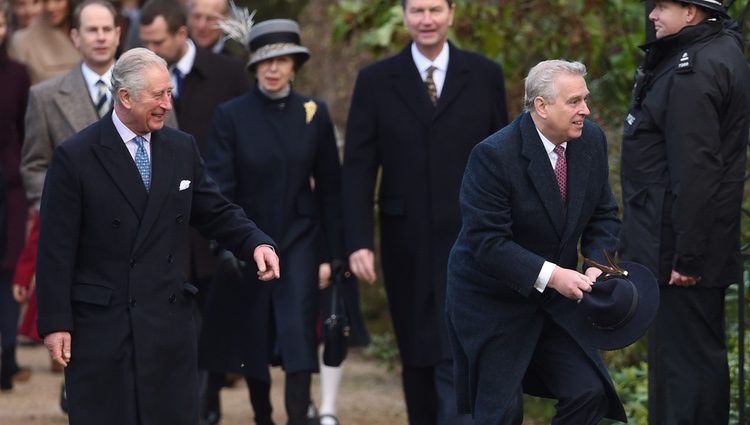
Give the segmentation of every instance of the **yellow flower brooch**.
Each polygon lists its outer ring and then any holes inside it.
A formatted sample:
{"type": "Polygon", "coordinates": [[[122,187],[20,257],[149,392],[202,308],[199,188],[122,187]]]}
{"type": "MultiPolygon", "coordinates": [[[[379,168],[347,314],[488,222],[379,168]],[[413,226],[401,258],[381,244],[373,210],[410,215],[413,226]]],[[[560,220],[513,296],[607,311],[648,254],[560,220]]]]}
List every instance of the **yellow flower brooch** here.
{"type": "Polygon", "coordinates": [[[305,101],[304,106],[306,114],[306,123],[309,124],[312,120],[317,110],[317,104],[312,100],[310,100],[306,102],[305,101]]]}

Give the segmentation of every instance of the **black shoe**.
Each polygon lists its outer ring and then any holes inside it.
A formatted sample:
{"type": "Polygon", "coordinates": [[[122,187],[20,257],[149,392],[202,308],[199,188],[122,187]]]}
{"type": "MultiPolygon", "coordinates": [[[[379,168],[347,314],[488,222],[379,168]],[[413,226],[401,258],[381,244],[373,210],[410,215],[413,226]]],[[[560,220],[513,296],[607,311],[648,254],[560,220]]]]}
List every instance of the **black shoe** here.
{"type": "Polygon", "coordinates": [[[328,419],[333,421],[334,423],[334,425],[339,425],[339,422],[336,416],[328,414],[324,414],[320,416],[319,415],[318,421],[316,425],[318,425],[322,424],[322,419],[328,419]]]}
{"type": "Polygon", "coordinates": [[[219,423],[221,419],[221,414],[220,412],[215,410],[210,410],[212,411],[207,411],[204,416],[203,421],[206,425],[215,425],[219,423]]]}

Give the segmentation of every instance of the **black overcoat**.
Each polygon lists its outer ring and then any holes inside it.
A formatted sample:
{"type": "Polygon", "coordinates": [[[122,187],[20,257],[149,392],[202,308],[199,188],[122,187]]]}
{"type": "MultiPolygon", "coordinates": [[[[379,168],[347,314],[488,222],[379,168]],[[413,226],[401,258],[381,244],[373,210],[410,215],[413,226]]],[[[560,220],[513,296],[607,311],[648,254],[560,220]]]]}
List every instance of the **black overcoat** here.
{"type": "Polygon", "coordinates": [[[503,416],[523,383],[523,392],[548,397],[552,394],[527,370],[545,320],[551,320],[567,330],[578,343],[601,375],[610,401],[607,417],[625,421],[625,415],[600,354],[570,323],[571,313],[577,304],[549,288],[540,294],[533,286],[545,260],[570,269],[577,269],[579,241],[582,255],[602,262],[604,249],[611,253],[617,249],[619,225],[616,204],[609,186],[606,137],[600,128],[586,120],[581,138],[567,142],[568,194],[567,208],[563,205],[551,163],[530,115],[525,112],[505,128],[484,141],[473,150],[463,180],[460,197],[463,227],[451,252],[448,269],[447,315],[454,352],[457,397],[460,411],[472,413],[477,424],[496,424],[503,416]]]}
{"type": "Polygon", "coordinates": [[[367,67],[360,72],[354,90],[347,126],[343,175],[346,255],[363,248],[374,249],[374,197],[378,169],[383,167],[377,203],[379,215],[382,265],[391,314],[403,363],[413,366],[431,366],[451,357],[443,316],[447,258],[460,226],[458,195],[461,178],[471,149],[482,140],[505,125],[507,121],[503,73],[499,65],[476,54],[463,51],[450,45],[450,57],[445,82],[437,107],[433,106],[408,46],[401,53],[367,67]]]}
{"type": "MultiPolygon", "coordinates": [[[[207,150],[207,140],[212,118],[216,107],[222,103],[246,93],[249,89],[248,74],[242,62],[226,55],[215,54],[208,50],[196,46],[196,54],[192,69],[185,77],[179,97],[174,99],[174,111],[181,130],[190,134],[195,138],[201,154],[205,157],[207,150]]],[[[192,232],[191,239],[190,277],[194,279],[201,279],[210,277],[214,270],[214,259],[208,248],[208,242],[196,232],[192,232]]]]}
{"type": "Polygon", "coordinates": [[[188,225],[196,226],[206,237],[215,238],[241,258],[251,261],[254,248],[263,243],[275,244],[249,220],[239,207],[228,202],[205,172],[196,144],[190,135],[165,127],[151,136],[152,185],[148,194],[132,158],[108,114],[56,148],[46,177],[43,195],[37,265],[38,329],[42,335],[57,331],[69,331],[72,335],[72,360],[65,372],[71,425],[182,425],[198,423],[198,400],[194,288],[184,273],[188,255],[188,225]]]}
{"type": "MultiPolygon", "coordinates": [[[[207,167],[223,192],[234,201],[279,244],[281,278],[272,285],[246,285],[240,294],[229,294],[216,284],[207,310],[201,342],[201,365],[211,370],[233,370],[267,380],[269,361],[279,360],[287,373],[316,371],[318,367],[316,325],[318,298],[318,265],[321,260],[329,261],[341,256],[340,205],[340,167],[333,128],[326,105],[321,101],[292,92],[287,98],[272,101],[256,88],[248,94],[221,105],[215,114],[208,144],[207,167]],[[327,258],[321,259],[319,237],[323,240],[327,258]]],[[[256,280],[254,273],[245,273],[248,281],[256,280]]]]}

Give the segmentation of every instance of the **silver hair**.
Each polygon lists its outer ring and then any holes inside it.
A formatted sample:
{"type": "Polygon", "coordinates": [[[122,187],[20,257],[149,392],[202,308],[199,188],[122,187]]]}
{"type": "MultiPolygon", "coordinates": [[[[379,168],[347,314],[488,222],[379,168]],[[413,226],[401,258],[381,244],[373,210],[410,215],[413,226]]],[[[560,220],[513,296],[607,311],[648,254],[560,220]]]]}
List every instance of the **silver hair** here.
{"type": "Polygon", "coordinates": [[[122,88],[126,89],[133,98],[138,100],[141,92],[145,89],[146,82],[143,75],[146,70],[151,67],[161,67],[167,70],[167,62],[150,50],[143,48],[134,48],[127,51],[118,59],[113,68],[111,78],[113,98],[119,103],[118,91],[122,88]]]}
{"type": "Polygon", "coordinates": [[[562,73],[584,77],[587,73],[586,66],[579,62],[572,62],[559,59],[543,61],[531,68],[525,80],[524,111],[529,112],[534,111],[534,101],[537,97],[541,97],[550,103],[554,103],[557,96],[557,89],[554,83],[555,78],[562,73]]]}

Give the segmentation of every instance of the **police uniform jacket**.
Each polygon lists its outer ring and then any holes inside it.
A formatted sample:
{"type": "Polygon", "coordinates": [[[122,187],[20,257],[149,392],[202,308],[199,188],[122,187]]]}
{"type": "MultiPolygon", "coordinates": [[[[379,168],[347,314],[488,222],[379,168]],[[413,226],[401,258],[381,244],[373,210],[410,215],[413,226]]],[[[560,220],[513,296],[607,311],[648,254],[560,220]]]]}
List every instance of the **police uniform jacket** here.
{"type": "Polygon", "coordinates": [[[643,46],[646,56],[634,89],[634,102],[625,120],[622,147],[622,186],[624,210],[621,254],[623,258],[641,263],[649,267],[662,284],[667,284],[672,268],[684,275],[701,276],[700,286],[717,287],[737,282],[741,275],[740,240],[740,210],[742,201],[746,148],[750,123],[750,71],[743,53],[741,35],[726,21],[710,19],[698,25],[686,27],[678,33],[643,46]]]}

